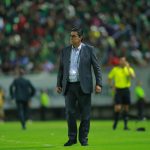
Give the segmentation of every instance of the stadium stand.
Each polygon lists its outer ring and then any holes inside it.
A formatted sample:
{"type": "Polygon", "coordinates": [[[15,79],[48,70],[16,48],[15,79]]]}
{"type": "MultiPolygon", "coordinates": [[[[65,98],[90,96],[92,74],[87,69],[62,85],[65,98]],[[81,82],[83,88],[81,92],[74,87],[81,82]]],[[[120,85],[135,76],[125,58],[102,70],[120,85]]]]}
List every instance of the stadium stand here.
{"type": "Polygon", "coordinates": [[[101,61],[102,65],[106,66],[115,63],[119,54],[125,54],[129,60],[138,65],[145,66],[150,63],[150,20],[150,0],[133,0],[129,1],[123,0],[113,0],[109,3],[108,0],[95,1],[97,0],[82,0],[78,1],[74,0],[67,1],[59,0],[17,0],[5,0],[0,2],[0,57],[1,73],[9,74],[14,72],[15,68],[22,65],[29,73],[43,71],[51,72],[57,68],[58,56],[59,52],[64,45],[66,45],[69,37],[68,32],[71,29],[72,25],[77,25],[84,26],[85,34],[85,41],[97,47],[97,53],[101,61]]]}

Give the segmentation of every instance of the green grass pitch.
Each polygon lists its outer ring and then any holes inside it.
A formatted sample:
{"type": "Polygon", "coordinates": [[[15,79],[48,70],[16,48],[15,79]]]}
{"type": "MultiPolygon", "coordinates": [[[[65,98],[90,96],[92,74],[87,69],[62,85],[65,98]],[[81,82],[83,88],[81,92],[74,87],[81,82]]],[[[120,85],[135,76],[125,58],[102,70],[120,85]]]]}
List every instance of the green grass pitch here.
{"type": "Polygon", "coordinates": [[[127,150],[148,150],[150,147],[150,121],[145,121],[142,123],[137,123],[134,121],[130,121],[129,123],[130,131],[124,131],[123,128],[123,122],[120,121],[117,130],[113,131],[112,128],[112,121],[91,121],[91,126],[89,136],[89,146],[85,147],[82,147],[79,142],[77,144],[70,147],[64,147],[63,144],[68,140],[67,135],[67,126],[66,121],[55,121],[39,122],[33,121],[35,122],[28,122],[27,125],[27,130],[23,131],[20,126],[20,122],[12,122],[0,123],[0,150],[67,150],[65,149],[72,150],[127,150]],[[145,127],[147,131],[136,131],[136,128],[140,126],[140,125],[145,127]]]}

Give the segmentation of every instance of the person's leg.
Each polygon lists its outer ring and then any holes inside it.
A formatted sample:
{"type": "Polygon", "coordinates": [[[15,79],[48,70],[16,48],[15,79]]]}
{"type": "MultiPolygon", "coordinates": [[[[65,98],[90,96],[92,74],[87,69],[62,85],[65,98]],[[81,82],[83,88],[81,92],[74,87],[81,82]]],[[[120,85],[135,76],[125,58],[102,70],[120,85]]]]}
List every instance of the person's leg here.
{"type": "Polygon", "coordinates": [[[23,103],[23,108],[24,122],[24,130],[26,127],[26,120],[27,122],[29,115],[28,117],[29,113],[29,107],[28,102],[29,101],[23,103]]]}
{"type": "Polygon", "coordinates": [[[122,94],[120,90],[121,89],[117,89],[115,90],[114,103],[115,103],[114,106],[114,118],[113,129],[114,131],[117,127],[120,115],[120,114],[122,107],[121,102],[122,98],[122,94]]]}
{"type": "Polygon", "coordinates": [[[22,128],[25,129],[25,120],[24,111],[23,104],[24,103],[20,102],[15,103],[17,104],[17,109],[19,118],[21,122],[22,128]]]}
{"type": "Polygon", "coordinates": [[[121,104],[115,104],[114,109],[114,118],[113,129],[114,131],[117,127],[120,115],[121,109],[121,104]]]}
{"type": "Polygon", "coordinates": [[[140,121],[141,114],[141,110],[140,101],[138,99],[136,104],[137,106],[137,117],[140,121]]]}
{"type": "Polygon", "coordinates": [[[123,114],[124,126],[124,130],[128,130],[129,129],[128,126],[128,118],[129,120],[128,116],[130,101],[131,101],[130,98],[130,92],[128,88],[127,88],[123,90],[123,98],[122,96],[123,102],[123,114]]]}
{"type": "MultiPolygon", "coordinates": [[[[68,87],[68,91],[66,92],[65,99],[66,111],[66,115],[68,126],[68,134],[69,140],[74,141],[76,144],[77,136],[77,130],[76,115],[76,96],[75,94],[76,88],[74,84],[69,84],[68,87]]],[[[68,147],[67,143],[65,146],[67,145],[68,147]]]]}
{"type": "Polygon", "coordinates": [[[3,123],[5,116],[5,115],[3,107],[0,107],[0,121],[2,121],[3,123]]]}
{"type": "Polygon", "coordinates": [[[141,119],[143,120],[145,118],[144,109],[145,105],[145,101],[143,99],[141,102],[141,119]]]}
{"type": "Polygon", "coordinates": [[[143,99],[139,99],[137,103],[138,105],[138,119],[140,120],[144,119],[144,100],[143,99]]]}
{"type": "Polygon", "coordinates": [[[88,135],[90,127],[90,120],[91,104],[91,94],[84,94],[80,88],[78,99],[78,103],[81,116],[81,120],[79,130],[79,140],[81,144],[81,145],[86,146],[88,143],[88,135]]]}
{"type": "Polygon", "coordinates": [[[40,112],[41,120],[44,121],[45,120],[44,107],[45,106],[41,106],[40,108],[40,112]]]}
{"type": "Polygon", "coordinates": [[[125,131],[126,130],[130,129],[128,127],[128,117],[129,105],[123,105],[124,110],[123,113],[124,127],[125,131]]]}

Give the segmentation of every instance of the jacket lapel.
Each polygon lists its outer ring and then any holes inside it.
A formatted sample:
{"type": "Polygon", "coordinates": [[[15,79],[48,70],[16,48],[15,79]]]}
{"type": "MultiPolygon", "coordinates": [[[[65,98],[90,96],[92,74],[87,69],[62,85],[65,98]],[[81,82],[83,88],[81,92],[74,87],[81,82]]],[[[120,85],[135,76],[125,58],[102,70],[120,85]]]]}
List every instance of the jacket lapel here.
{"type": "Polygon", "coordinates": [[[85,44],[83,44],[80,51],[80,58],[79,67],[80,69],[80,64],[81,64],[83,59],[82,59],[84,56],[84,52],[85,44]]]}
{"type": "Polygon", "coordinates": [[[66,60],[67,70],[69,71],[70,62],[71,50],[72,49],[70,45],[66,50],[66,58],[65,62],[66,60]]]}

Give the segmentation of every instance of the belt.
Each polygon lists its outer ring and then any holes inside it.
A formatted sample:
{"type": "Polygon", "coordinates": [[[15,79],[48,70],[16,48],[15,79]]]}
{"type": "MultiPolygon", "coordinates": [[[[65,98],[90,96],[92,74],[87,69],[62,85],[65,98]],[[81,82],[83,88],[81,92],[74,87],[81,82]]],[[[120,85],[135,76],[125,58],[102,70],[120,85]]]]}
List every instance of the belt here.
{"type": "Polygon", "coordinates": [[[70,84],[80,84],[80,82],[78,81],[76,82],[67,82],[70,84]]]}

